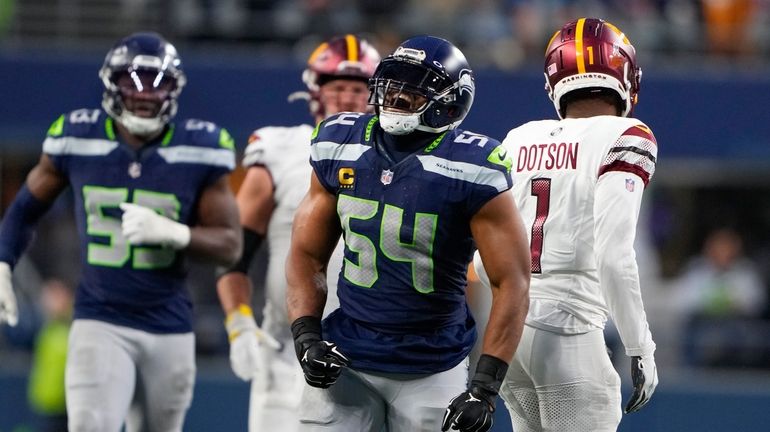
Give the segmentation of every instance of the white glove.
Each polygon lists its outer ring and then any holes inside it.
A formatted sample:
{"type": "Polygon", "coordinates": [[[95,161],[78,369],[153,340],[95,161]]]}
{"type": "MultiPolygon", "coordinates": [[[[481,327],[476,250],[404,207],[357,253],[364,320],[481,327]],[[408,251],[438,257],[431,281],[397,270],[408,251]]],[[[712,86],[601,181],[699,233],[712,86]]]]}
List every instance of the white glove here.
{"type": "Polygon", "coordinates": [[[6,322],[11,326],[15,326],[18,321],[18,312],[16,298],[13,290],[11,278],[12,271],[8,263],[4,262],[0,262],[0,324],[6,322]]]}
{"type": "Polygon", "coordinates": [[[227,316],[225,324],[230,342],[230,360],[231,366],[236,376],[245,381],[249,381],[257,375],[260,365],[260,350],[263,344],[271,349],[280,350],[281,344],[271,336],[260,329],[255,322],[251,308],[242,304],[227,316]]]}
{"type": "Polygon", "coordinates": [[[156,244],[169,246],[175,249],[183,249],[190,243],[191,235],[190,228],[186,225],[172,220],[159,214],[152,209],[131,203],[121,203],[120,207],[124,212],[122,218],[122,233],[132,245],[147,244],[156,244]]]}
{"type": "Polygon", "coordinates": [[[631,368],[632,380],[634,391],[625,408],[626,413],[634,412],[639,410],[647,404],[652,396],[658,383],[658,376],[653,354],[651,354],[646,356],[635,356],[631,358],[631,368]]]}

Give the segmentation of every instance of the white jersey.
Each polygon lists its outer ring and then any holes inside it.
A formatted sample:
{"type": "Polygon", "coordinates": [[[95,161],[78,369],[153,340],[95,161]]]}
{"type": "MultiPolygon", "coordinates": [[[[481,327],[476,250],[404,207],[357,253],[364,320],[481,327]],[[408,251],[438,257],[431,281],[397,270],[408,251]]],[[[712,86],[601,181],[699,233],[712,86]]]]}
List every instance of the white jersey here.
{"type": "MultiPolygon", "coordinates": [[[[313,127],[308,124],[292,127],[266,127],[255,130],[251,136],[243,158],[243,167],[262,166],[270,173],[274,189],[273,193],[274,207],[267,229],[267,235],[269,259],[265,284],[266,303],[263,312],[262,329],[272,335],[285,346],[280,352],[261,348],[259,376],[252,380],[249,413],[249,431],[280,430],[284,432],[292,432],[297,430],[299,423],[296,418],[305,382],[304,377],[295,356],[286,305],[286,290],[285,263],[291,243],[291,229],[295,212],[309,188],[312,168],[309,162],[310,154],[310,143],[313,127]]],[[[337,278],[342,265],[342,243],[340,241],[329,262],[327,276],[329,290],[324,315],[339,307],[336,291],[337,278]]]]}
{"type": "Polygon", "coordinates": [[[609,316],[614,320],[629,357],[654,352],[655,345],[649,331],[640,291],[638,271],[633,246],[642,193],[654,173],[658,146],[651,130],[637,119],[612,116],[598,116],[579,119],[533,121],[511,130],[503,142],[513,159],[514,197],[528,232],[532,257],[530,296],[532,303],[527,319],[528,325],[561,333],[580,333],[603,327],[609,316]]]}
{"type": "MultiPolygon", "coordinates": [[[[286,335],[290,338],[288,319],[286,315],[285,298],[286,292],[285,261],[290,247],[291,237],[291,228],[295,212],[309,188],[312,168],[309,162],[310,152],[310,141],[313,127],[307,124],[291,127],[266,127],[255,130],[251,136],[243,158],[243,166],[247,169],[252,166],[263,166],[270,174],[273,180],[275,205],[267,229],[267,236],[269,251],[269,260],[266,279],[266,298],[281,315],[274,323],[285,327],[286,335]]],[[[341,241],[329,262],[327,281],[329,289],[325,315],[338,307],[336,292],[337,277],[342,264],[341,241]]],[[[285,334],[282,329],[278,336],[285,334]]]]}

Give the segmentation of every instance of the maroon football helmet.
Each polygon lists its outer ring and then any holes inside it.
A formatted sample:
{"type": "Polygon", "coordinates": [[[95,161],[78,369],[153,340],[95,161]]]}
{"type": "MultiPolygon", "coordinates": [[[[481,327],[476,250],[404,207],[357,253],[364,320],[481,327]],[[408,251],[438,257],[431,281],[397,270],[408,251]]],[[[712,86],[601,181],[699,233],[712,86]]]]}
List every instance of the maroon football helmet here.
{"type": "Polygon", "coordinates": [[[348,34],[343,36],[334,37],[322,43],[313,51],[308,60],[308,66],[303,73],[302,80],[308,87],[310,98],[309,102],[311,113],[315,116],[325,117],[324,107],[320,100],[320,86],[334,79],[349,79],[360,80],[367,83],[369,79],[373,74],[380,60],[380,55],[376,49],[365,40],[352,35],[348,34]]]}
{"type": "Polygon", "coordinates": [[[610,23],[598,18],[581,18],[566,24],[553,35],[546,50],[544,69],[547,91],[560,117],[564,117],[564,108],[561,103],[564,95],[575,90],[587,88],[605,88],[615,91],[621,98],[623,105],[621,110],[623,116],[629,116],[636,102],[642,74],[641,68],[637,66],[635,49],[622,31],[610,23]]]}

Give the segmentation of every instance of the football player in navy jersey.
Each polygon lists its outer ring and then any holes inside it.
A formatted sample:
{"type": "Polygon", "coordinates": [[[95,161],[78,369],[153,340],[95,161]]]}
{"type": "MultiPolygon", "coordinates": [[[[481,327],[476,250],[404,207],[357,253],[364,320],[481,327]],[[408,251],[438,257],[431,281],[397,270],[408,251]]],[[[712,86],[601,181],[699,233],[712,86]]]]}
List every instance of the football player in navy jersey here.
{"type": "MultiPolygon", "coordinates": [[[[236,196],[244,235],[244,250],[240,261],[218,278],[217,289],[226,317],[225,323],[230,341],[230,358],[232,369],[239,378],[252,381],[249,408],[249,431],[279,430],[283,432],[293,432],[297,426],[296,413],[299,406],[304,380],[291,348],[293,344],[286,309],[286,281],[284,265],[290,244],[293,216],[309,185],[312,168],[309,162],[311,136],[314,126],[303,124],[291,127],[266,126],[254,131],[244,152],[243,165],[248,171],[236,196]],[[265,303],[261,328],[257,327],[251,308],[252,286],[247,273],[253,256],[264,239],[269,245],[269,260],[264,289],[265,303]]],[[[380,59],[379,53],[368,41],[350,34],[325,39],[310,55],[302,78],[307,87],[306,96],[315,125],[329,115],[345,111],[367,111],[368,83],[380,59]]],[[[337,274],[342,262],[342,245],[336,248],[329,265],[338,270],[328,274],[329,294],[327,298],[327,310],[335,309],[337,274]]]]}
{"type": "Polygon", "coordinates": [[[528,305],[529,258],[526,235],[511,195],[510,161],[497,140],[457,128],[471,108],[475,90],[474,76],[462,52],[445,39],[422,35],[405,41],[379,64],[370,83],[370,100],[377,114],[339,113],[322,122],[313,133],[310,152],[313,169],[310,188],[295,216],[286,272],[288,283],[287,301],[295,349],[307,383],[299,413],[303,430],[366,431],[433,431],[437,430],[486,431],[491,427],[496,396],[520,337],[528,305]],[[493,304],[477,369],[469,381],[467,358],[478,335],[465,299],[466,270],[476,246],[492,274],[493,304]],[[343,268],[327,270],[340,273],[337,289],[340,307],[321,320],[325,305],[327,262],[341,234],[345,245],[343,268]]]}
{"type": "Polygon", "coordinates": [[[156,33],[137,33],[122,39],[108,52],[99,75],[105,87],[102,109],[80,109],[60,116],[49,129],[40,158],[8,210],[0,230],[0,294],[1,309],[14,312],[1,316],[13,323],[16,318],[12,300],[11,270],[28,244],[36,222],[68,185],[74,196],[77,227],[81,243],[82,279],[77,289],[74,318],[69,341],[65,381],[69,431],[120,431],[125,421],[126,431],[180,431],[192,397],[195,371],[191,300],[185,284],[185,252],[190,252],[223,265],[232,265],[240,254],[242,239],[235,201],[228,184],[228,176],[234,165],[233,141],[227,131],[210,122],[198,120],[172,121],[177,109],[177,99],[186,81],[177,49],[156,33]]]}

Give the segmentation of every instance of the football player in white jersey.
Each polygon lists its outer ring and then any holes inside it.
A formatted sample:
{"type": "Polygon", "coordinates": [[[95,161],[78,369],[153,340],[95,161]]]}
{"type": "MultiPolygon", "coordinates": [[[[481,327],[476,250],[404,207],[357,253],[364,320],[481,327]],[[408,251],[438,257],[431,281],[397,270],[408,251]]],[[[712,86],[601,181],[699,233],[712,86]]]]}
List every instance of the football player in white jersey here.
{"type": "MultiPolygon", "coordinates": [[[[237,195],[237,200],[244,232],[244,252],[240,262],[218,280],[217,290],[226,315],[226,324],[231,344],[230,357],[232,369],[240,379],[252,381],[249,416],[249,431],[279,430],[289,432],[298,424],[296,414],[304,382],[301,370],[296,360],[286,309],[286,283],[284,264],[290,244],[291,226],[295,211],[309,187],[311,171],[309,160],[311,135],[315,126],[304,124],[292,127],[265,127],[255,130],[250,137],[243,160],[247,173],[237,195]],[[251,308],[252,287],[247,272],[254,253],[266,237],[268,241],[269,259],[265,288],[266,301],[261,329],[256,325],[251,308]]],[[[380,55],[369,42],[349,34],[331,38],[318,46],[310,56],[302,78],[309,92],[298,93],[309,100],[310,110],[317,124],[329,115],[347,111],[363,112],[368,110],[368,81],[380,60],[380,55]]],[[[329,263],[327,287],[336,289],[338,272],[342,264],[342,254],[340,246],[329,263]]],[[[337,308],[336,296],[330,294],[326,313],[337,308]]]]}
{"type": "MultiPolygon", "coordinates": [[[[615,431],[621,419],[621,381],[605,349],[603,329],[608,318],[613,319],[632,364],[631,374],[634,390],[624,409],[626,413],[637,411],[648,402],[658,382],[654,353],[655,349],[642,302],[637,264],[633,247],[642,194],[654,173],[658,146],[650,128],[630,115],[637,100],[641,75],[633,46],[618,28],[602,19],[582,18],[567,24],[553,35],[546,51],[544,67],[547,91],[561,120],[532,121],[510,131],[503,142],[513,159],[514,197],[529,232],[531,255],[531,302],[522,339],[500,392],[512,416],[513,427],[517,432],[538,431],[615,431]]],[[[473,263],[483,282],[484,270],[477,256],[473,263]]]]}

